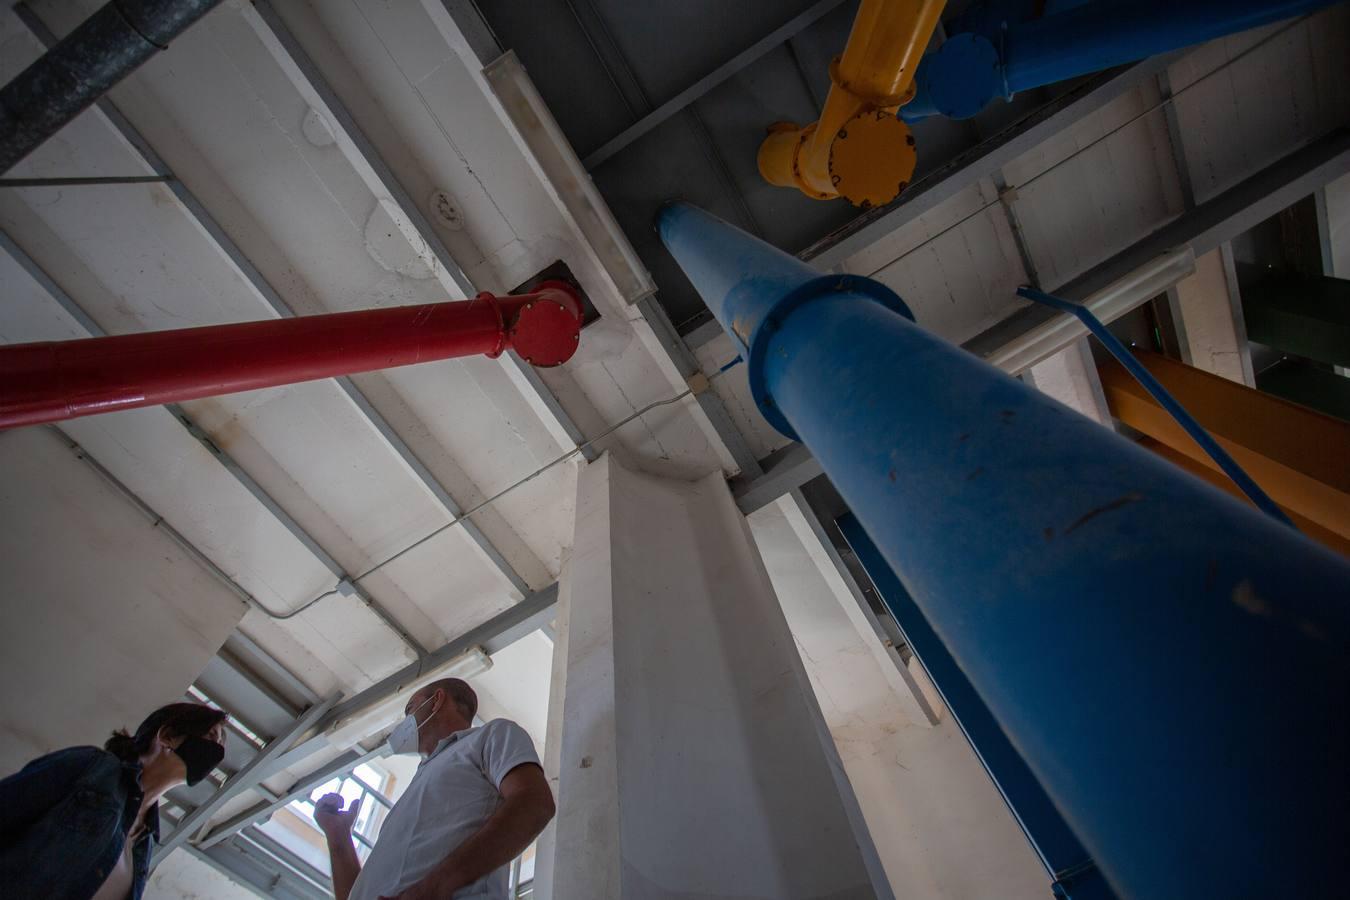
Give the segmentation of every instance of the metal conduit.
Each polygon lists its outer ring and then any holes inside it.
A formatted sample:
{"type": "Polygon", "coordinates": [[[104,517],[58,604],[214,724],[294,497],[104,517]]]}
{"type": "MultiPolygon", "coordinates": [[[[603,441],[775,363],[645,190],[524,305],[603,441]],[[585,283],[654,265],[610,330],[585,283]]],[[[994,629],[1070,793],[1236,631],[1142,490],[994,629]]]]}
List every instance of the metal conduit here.
{"type": "Polygon", "coordinates": [[[221,0],[111,0],[0,90],[0,174],[4,173],[154,55],[167,48],[167,44],[217,5],[221,0]]]}

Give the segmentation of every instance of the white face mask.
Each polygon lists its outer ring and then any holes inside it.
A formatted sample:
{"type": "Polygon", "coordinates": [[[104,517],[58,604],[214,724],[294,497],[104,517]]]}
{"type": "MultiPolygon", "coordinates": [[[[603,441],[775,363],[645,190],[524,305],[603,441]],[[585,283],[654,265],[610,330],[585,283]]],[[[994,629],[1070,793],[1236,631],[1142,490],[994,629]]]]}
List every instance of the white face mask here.
{"type": "MultiPolygon", "coordinates": [[[[416,719],[416,713],[434,699],[434,694],[411,711],[391,732],[387,742],[392,752],[396,754],[410,754],[419,752],[419,733],[420,723],[416,719]]],[[[427,722],[432,717],[428,715],[427,722]]]]}

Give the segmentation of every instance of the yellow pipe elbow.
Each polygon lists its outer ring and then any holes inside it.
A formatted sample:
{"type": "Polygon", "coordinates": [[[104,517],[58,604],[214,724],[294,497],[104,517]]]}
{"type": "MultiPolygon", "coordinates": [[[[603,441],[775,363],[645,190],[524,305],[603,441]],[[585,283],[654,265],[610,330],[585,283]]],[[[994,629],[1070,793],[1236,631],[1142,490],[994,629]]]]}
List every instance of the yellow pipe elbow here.
{"type": "Polygon", "coordinates": [[[863,208],[889,202],[907,186],[916,164],[914,141],[907,126],[896,117],[895,110],[912,96],[914,73],[940,16],[946,0],[863,0],[843,55],[832,63],[830,72],[833,83],[818,122],[804,127],[777,122],[759,149],[757,163],[761,174],[770,184],[796,188],[814,199],[830,199],[842,196],[863,208]]]}

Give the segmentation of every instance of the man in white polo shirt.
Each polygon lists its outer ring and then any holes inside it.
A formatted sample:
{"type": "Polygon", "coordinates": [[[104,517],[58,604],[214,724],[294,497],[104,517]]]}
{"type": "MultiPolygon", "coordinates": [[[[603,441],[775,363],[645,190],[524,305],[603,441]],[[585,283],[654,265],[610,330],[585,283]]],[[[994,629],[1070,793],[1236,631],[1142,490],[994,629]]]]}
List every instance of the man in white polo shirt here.
{"type": "Polygon", "coordinates": [[[344,811],[340,794],[326,794],[316,805],[315,818],[328,840],[335,900],[428,900],[432,898],[507,898],[509,863],[525,850],[555,814],[554,801],[529,735],[517,724],[500,718],[474,729],[477,696],[465,681],[445,678],[418,689],[405,706],[406,717],[388,738],[397,753],[418,752],[424,757],[413,779],[388,815],[364,867],[360,863],[350,834],[360,800],[344,811]]]}

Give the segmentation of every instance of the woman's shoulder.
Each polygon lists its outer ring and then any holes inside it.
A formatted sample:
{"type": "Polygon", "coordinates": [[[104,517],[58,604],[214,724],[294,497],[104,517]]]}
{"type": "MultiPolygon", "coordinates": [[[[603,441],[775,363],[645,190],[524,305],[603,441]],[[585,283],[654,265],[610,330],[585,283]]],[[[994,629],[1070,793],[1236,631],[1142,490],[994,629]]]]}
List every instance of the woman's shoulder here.
{"type": "Polygon", "coordinates": [[[88,745],[71,747],[49,753],[30,761],[18,774],[54,773],[60,772],[70,776],[85,774],[97,777],[101,773],[111,774],[120,771],[123,762],[115,755],[97,746],[88,745]]]}

